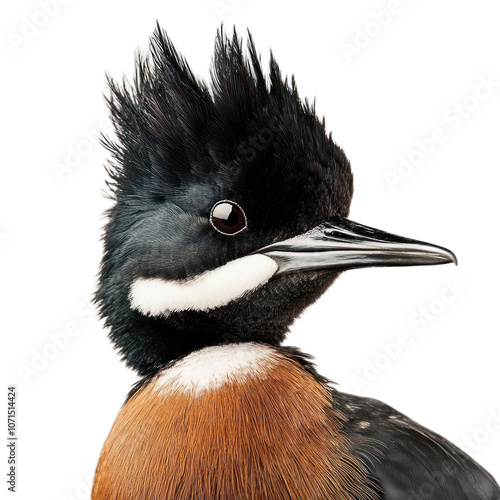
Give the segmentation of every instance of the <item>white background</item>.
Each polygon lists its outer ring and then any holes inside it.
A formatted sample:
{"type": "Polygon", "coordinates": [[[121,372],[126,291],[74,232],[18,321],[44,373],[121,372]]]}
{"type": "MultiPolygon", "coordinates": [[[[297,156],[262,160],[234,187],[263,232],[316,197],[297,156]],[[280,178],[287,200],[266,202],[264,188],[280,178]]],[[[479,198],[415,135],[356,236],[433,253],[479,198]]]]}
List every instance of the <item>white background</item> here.
{"type": "Polygon", "coordinates": [[[351,160],[356,182],[351,219],[403,235],[447,246],[457,254],[460,266],[358,270],[345,273],[329,291],[297,321],[287,342],[315,355],[320,372],[339,383],[341,389],[381,399],[463,447],[500,480],[500,424],[498,295],[500,86],[478,100],[473,97],[481,78],[500,82],[499,2],[482,0],[460,1],[402,0],[391,17],[376,14],[395,5],[388,0],[358,1],[290,1],[236,0],[179,2],[70,0],[43,16],[42,1],[8,2],[1,15],[2,35],[2,140],[0,246],[4,384],[18,385],[19,474],[18,499],[89,499],[89,483],[100,449],[135,375],[121,363],[86,301],[93,291],[101,253],[100,230],[107,201],[103,197],[105,151],[91,141],[107,113],[102,96],[105,70],[118,77],[124,72],[131,76],[135,49],[145,48],[157,18],[197,73],[207,78],[215,33],[222,16],[228,30],[235,24],[242,35],[249,27],[265,61],[271,46],[285,74],[295,73],[301,96],[317,97],[317,109],[351,160]],[[396,173],[401,156],[418,158],[416,140],[427,141],[439,127],[446,138],[391,191],[386,173],[396,173]],[[55,167],[67,164],[69,151],[81,151],[58,177],[55,167]],[[404,331],[410,342],[401,348],[393,344],[404,331]],[[465,100],[467,118],[455,118],[465,100]],[[420,307],[431,308],[429,319],[422,320],[420,307]],[[345,55],[349,43],[356,53],[345,55]],[[383,349],[391,345],[392,359],[383,349]],[[62,348],[53,347],[56,336],[62,348]]]}

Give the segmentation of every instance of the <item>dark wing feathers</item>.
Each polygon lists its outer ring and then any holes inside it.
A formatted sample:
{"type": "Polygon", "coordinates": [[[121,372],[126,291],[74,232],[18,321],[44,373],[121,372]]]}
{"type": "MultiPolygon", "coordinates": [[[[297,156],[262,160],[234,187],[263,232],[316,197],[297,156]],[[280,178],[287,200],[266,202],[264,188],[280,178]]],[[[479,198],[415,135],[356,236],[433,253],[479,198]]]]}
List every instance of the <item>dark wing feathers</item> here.
{"type": "Polygon", "coordinates": [[[359,457],[366,465],[371,474],[378,482],[383,492],[380,500],[500,500],[500,490],[494,479],[486,471],[467,455],[447,440],[423,427],[390,407],[376,400],[348,395],[333,391],[334,405],[347,416],[346,432],[350,435],[359,457]]]}

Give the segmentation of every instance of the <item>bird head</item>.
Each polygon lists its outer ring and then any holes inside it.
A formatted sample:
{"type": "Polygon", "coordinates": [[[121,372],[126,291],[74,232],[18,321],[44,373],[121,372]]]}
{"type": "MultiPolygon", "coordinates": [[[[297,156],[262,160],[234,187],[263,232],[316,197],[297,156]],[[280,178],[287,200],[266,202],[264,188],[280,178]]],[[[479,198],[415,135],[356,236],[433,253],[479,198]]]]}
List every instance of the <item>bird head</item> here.
{"type": "Polygon", "coordinates": [[[246,51],[236,33],[230,39],[220,30],[217,35],[209,85],[197,78],[159,26],[152,37],[148,56],[137,55],[135,80],[118,84],[109,78],[110,93],[107,99],[115,129],[115,137],[103,139],[111,154],[109,186],[114,203],[109,211],[104,238],[104,252],[96,298],[113,340],[128,364],[144,375],[153,373],[172,361],[202,347],[223,343],[253,341],[280,344],[293,320],[328,288],[341,271],[351,268],[373,266],[438,264],[454,261],[455,256],[444,248],[388,234],[347,220],[353,189],[351,168],[345,154],[325,130],[325,123],[317,118],[314,107],[299,98],[294,79],[284,79],[271,54],[269,73],[265,76],[250,33],[246,51]]]}

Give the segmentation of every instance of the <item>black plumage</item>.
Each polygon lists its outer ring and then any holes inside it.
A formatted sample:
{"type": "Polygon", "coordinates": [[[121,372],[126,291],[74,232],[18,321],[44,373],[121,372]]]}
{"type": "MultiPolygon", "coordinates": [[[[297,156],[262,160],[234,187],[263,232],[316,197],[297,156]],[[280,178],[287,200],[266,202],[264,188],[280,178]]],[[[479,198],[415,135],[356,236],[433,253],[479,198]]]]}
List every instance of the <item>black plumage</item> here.
{"type": "Polygon", "coordinates": [[[302,233],[311,227],[338,214],[346,217],[352,194],[352,176],[349,163],[341,149],[325,133],[325,125],[316,118],[313,108],[300,101],[294,81],[290,84],[283,80],[276,62],[271,58],[269,86],[265,81],[253,43],[249,37],[249,60],[244,57],[241,43],[236,34],[229,41],[220,30],[216,40],[211,89],[196,79],[165,34],[158,28],[152,39],[150,59],[138,55],[134,83],[120,86],[110,80],[109,106],[117,138],[104,140],[113,157],[109,170],[111,194],[117,202],[110,211],[104,239],[105,250],[97,299],[114,341],[127,362],[142,374],[153,372],[166,363],[197,348],[227,340],[247,340],[251,338],[273,343],[281,342],[294,317],[323,293],[335,277],[334,273],[318,275],[312,273],[276,279],[269,288],[256,291],[255,296],[224,308],[210,316],[193,312],[172,315],[168,320],[147,318],[132,310],[128,300],[128,287],[137,275],[182,279],[219,266],[283,238],[302,233]],[[228,238],[214,232],[206,219],[215,200],[232,199],[244,207],[250,223],[247,231],[238,238],[228,238]],[[282,313],[278,316],[268,316],[270,300],[282,313]],[[202,219],[194,221],[191,227],[181,219],[185,214],[202,219]],[[189,337],[181,334],[184,328],[189,329],[189,337]],[[208,251],[216,244],[217,252],[208,251]]]}
{"type": "MultiPolygon", "coordinates": [[[[184,310],[161,316],[145,315],[130,306],[130,286],[138,277],[186,280],[274,244],[299,236],[326,221],[337,221],[324,236],[346,244],[359,244],[375,237],[386,242],[414,245],[418,243],[365,229],[352,235],[347,217],[354,187],[348,160],[317,117],[313,106],[300,100],[294,80],[283,79],[276,61],[271,57],[269,75],[266,79],[250,34],[246,55],[236,31],[229,40],[220,29],[216,39],[210,86],[196,78],[165,33],[158,26],[151,41],[150,56],[138,55],[133,83],[109,81],[110,93],[108,101],[117,136],[104,141],[112,156],[109,187],[116,204],[110,209],[104,238],[105,250],[96,299],[114,342],[126,362],[143,376],[130,396],[146,386],[158,372],[189,353],[210,345],[250,341],[270,344],[298,361],[323,386],[326,382],[299,351],[279,347],[294,319],[323,293],[343,269],[365,265],[411,265],[406,261],[356,263],[277,274],[267,284],[210,311],[184,310]],[[228,237],[213,230],[209,220],[211,208],[219,200],[233,200],[244,208],[249,227],[235,237],[228,237]]],[[[357,455],[374,481],[376,494],[381,499],[500,499],[499,488],[489,474],[455,446],[378,401],[350,396],[331,389],[333,410],[342,417],[342,432],[348,436],[357,455]]],[[[431,263],[445,263],[442,256],[431,263]]]]}
{"type": "Polygon", "coordinates": [[[382,490],[381,499],[390,500],[403,499],[407,500],[496,499],[500,498],[500,490],[494,479],[479,465],[457,447],[441,436],[427,429],[385,404],[377,400],[350,395],[335,391],[334,400],[339,409],[345,413],[347,421],[345,432],[349,434],[357,447],[357,452],[367,465],[370,475],[376,478],[382,490]]]}

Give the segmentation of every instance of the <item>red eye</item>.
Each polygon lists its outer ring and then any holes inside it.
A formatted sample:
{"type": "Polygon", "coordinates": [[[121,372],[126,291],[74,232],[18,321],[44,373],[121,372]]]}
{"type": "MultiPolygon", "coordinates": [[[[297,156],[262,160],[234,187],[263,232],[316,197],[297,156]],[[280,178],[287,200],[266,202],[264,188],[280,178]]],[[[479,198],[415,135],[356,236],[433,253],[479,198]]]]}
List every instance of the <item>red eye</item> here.
{"type": "Polygon", "coordinates": [[[245,215],[241,207],[234,202],[227,200],[223,200],[216,203],[211,210],[210,221],[213,227],[220,232],[227,235],[234,235],[244,229],[247,224],[245,215]]]}

